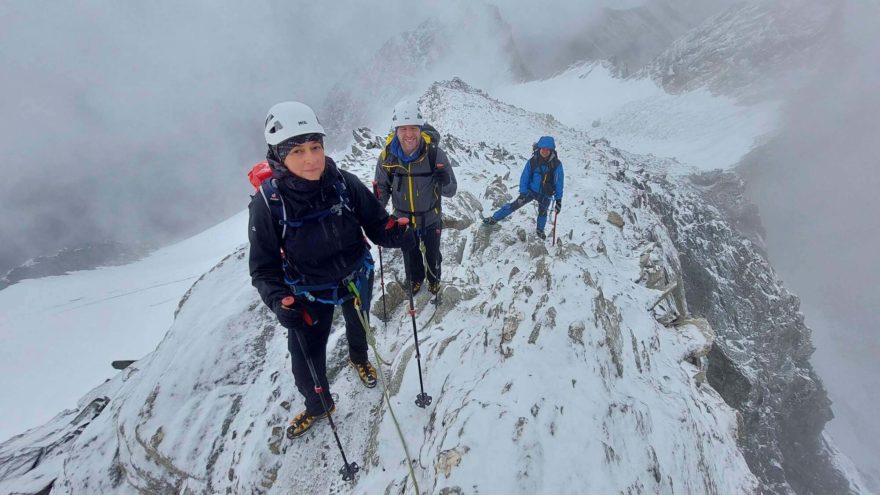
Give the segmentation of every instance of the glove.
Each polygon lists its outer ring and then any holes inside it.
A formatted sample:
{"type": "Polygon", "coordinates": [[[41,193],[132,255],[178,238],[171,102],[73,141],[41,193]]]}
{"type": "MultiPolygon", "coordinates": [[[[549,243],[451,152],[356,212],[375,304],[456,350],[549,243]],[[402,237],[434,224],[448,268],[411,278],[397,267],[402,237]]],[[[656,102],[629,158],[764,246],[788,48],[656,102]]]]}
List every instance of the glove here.
{"type": "Polygon", "coordinates": [[[561,209],[561,200],[557,200],[556,199],[554,208],[556,214],[559,214],[561,209]]]}
{"type": "Polygon", "coordinates": [[[313,326],[316,322],[311,316],[302,302],[292,296],[287,296],[277,303],[275,311],[277,317],[282,326],[289,329],[297,328],[302,322],[307,326],[313,326]]]}
{"type": "Polygon", "coordinates": [[[439,162],[436,166],[434,173],[435,180],[442,186],[445,186],[451,183],[451,177],[445,165],[440,163],[439,162]]]}
{"type": "Polygon", "coordinates": [[[416,248],[418,243],[414,230],[409,225],[409,220],[405,218],[399,219],[393,216],[390,216],[385,228],[389,247],[398,247],[405,251],[410,251],[416,248]]]}

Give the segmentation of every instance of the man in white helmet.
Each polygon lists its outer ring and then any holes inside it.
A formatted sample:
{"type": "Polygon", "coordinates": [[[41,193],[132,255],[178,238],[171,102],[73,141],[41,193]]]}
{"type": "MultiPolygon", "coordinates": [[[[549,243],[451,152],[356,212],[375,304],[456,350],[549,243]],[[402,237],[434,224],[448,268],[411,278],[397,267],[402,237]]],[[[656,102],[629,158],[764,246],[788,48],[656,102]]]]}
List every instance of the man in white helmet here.
{"type": "Polygon", "coordinates": [[[391,123],[393,130],[386,140],[386,145],[379,157],[375,173],[376,193],[381,203],[386,206],[390,199],[393,207],[393,215],[403,218],[409,218],[425,248],[424,263],[421,250],[415,249],[404,253],[407,276],[414,294],[418,292],[427,276],[430,291],[435,295],[440,292],[441,266],[440,240],[442,229],[442,197],[452,197],[457,191],[457,182],[446,153],[438,147],[439,134],[426,123],[415,101],[403,100],[394,107],[391,123]]]}
{"type": "Polygon", "coordinates": [[[412,230],[392,219],[362,182],[351,173],[338,169],[333,160],[325,155],[323,146],[324,130],[311,108],[299,102],[284,102],[271,107],[265,123],[264,135],[268,146],[267,159],[273,175],[262,181],[250,204],[249,239],[250,243],[249,264],[252,281],[264,302],[288,331],[288,343],[295,383],[305,402],[305,409],[292,420],[288,432],[288,437],[298,437],[310,428],[315,420],[325,417],[335,409],[326,374],[326,347],[332,324],[335,306],[341,306],[346,326],[350,362],[367,388],[376,386],[376,371],[368,359],[368,345],[361,317],[366,321],[368,311],[358,311],[358,306],[368,309],[373,280],[372,263],[364,234],[374,243],[387,247],[413,248],[417,241],[412,230]]]}

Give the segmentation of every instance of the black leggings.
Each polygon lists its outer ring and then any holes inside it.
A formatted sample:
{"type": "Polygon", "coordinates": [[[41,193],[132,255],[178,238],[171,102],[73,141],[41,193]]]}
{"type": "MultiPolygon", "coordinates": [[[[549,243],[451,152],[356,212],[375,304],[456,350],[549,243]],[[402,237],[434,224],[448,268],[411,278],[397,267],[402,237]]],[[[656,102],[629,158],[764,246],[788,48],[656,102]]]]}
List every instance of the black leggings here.
{"type": "MultiPolygon", "coordinates": [[[[294,329],[288,329],[288,349],[290,353],[292,370],[296,386],[305,401],[305,407],[309,414],[315,415],[324,413],[318,394],[314,390],[315,384],[308,367],[306,357],[310,358],[323,388],[328,407],[332,407],[333,401],[329,393],[330,389],[326,373],[326,347],[331,330],[335,307],[329,304],[306,302],[305,307],[314,321],[313,326],[306,326],[300,317],[294,329]],[[300,345],[295,332],[299,333],[304,349],[300,345]]],[[[350,359],[357,363],[368,362],[368,344],[365,332],[352,299],[341,305],[345,323],[350,359]]],[[[372,288],[373,278],[372,273],[362,294],[364,301],[369,301],[372,288]]],[[[364,311],[369,319],[369,308],[365,307],[364,311]]]]}

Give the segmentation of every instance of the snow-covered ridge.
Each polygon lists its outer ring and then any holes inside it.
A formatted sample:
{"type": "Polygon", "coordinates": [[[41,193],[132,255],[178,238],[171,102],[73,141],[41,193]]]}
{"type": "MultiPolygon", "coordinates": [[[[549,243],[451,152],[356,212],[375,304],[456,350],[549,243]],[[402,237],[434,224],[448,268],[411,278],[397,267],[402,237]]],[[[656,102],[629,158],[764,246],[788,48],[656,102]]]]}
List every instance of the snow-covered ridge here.
{"type": "MultiPolygon", "coordinates": [[[[448,74],[457,74],[486,83],[526,79],[528,72],[514,42],[511,27],[503,17],[497,6],[478,2],[462,2],[447,13],[442,9],[430,9],[427,19],[412,29],[388,39],[375,54],[354,67],[332,87],[325,98],[319,115],[325,116],[331,147],[341,143],[335,139],[340,136],[347,138],[352,128],[364,125],[382,125],[384,130],[392,108],[399,100],[409,97],[417,98],[420,91],[435,80],[448,74]]],[[[419,18],[417,13],[411,20],[419,18]]]]}
{"type": "MultiPolygon", "coordinates": [[[[663,292],[656,285],[689,276],[676,243],[722,232],[748,248],[674,162],[627,154],[551,118],[498,102],[458,80],[432,86],[422,99],[422,108],[441,133],[460,184],[458,196],[444,203],[444,302],[434,315],[424,308],[418,316],[426,388],[435,401],[426,411],[412,404],[418,388],[410,323],[401,302],[402,263],[395,251],[384,251],[390,320],[386,326],[374,318],[380,351],[393,364],[386,368],[394,408],[416,462],[415,470],[422,493],[754,493],[768,487],[753,476],[738,444],[737,414],[706,381],[705,357],[713,336],[705,321],[680,319],[675,327],[658,323],[672,308],[665,303],[650,311],[663,292]],[[515,195],[519,173],[533,142],[542,134],[554,134],[566,172],[566,195],[555,247],[534,237],[534,210],[526,206],[497,229],[482,228],[478,219],[515,195]],[[684,220],[670,219],[680,205],[684,220]],[[703,224],[700,206],[711,211],[703,224]]],[[[363,466],[355,483],[346,484],[337,473],[341,463],[326,422],[293,443],[282,436],[284,423],[301,407],[290,376],[285,333],[251,288],[243,246],[203,276],[188,293],[169,332],[156,351],[82,399],[79,410],[61,414],[48,424],[0,445],[0,491],[35,493],[54,481],[54,493],[412,493],[412,484],[390,416],[378,389],[366,390],[345,363],[346,346],[338,327],[329,344],[330,386],[339,395],[337,421],[348,456],[363,466]]],[[[351,152],[338,163],[370,181],[382,136],[360,128],[351,152]]],[[[424,293],[416,305],[427,306],[424,293]]]]}

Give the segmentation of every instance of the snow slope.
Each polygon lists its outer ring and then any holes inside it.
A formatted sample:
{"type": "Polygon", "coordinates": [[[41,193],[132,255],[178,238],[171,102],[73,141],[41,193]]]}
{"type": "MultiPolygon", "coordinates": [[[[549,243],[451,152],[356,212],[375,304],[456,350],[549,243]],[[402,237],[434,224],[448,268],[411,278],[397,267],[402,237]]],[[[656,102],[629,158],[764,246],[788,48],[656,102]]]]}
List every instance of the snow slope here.
{"type": "Polygon", "coordinates": [[[574,67],[550,79],[498,87],[489,92],[493,97],[528,110],[551,114],[561,122],[572,127],[589,130],[592,137],[606,137],[614,146],[637,153],[676,158],[680,162],[701,170],[733,167],[764,136],[776,128],[779,103],[773,101],[748,105],[738,103],[731,97],[715,95],[705,88],[677,94],[669,94],[650,78],[622,79],[614,77],[607,65],[593,62],[574,67]]]}
{"type": "Polygon", "coordinates": [[[0,376],[6,377],[0,387],[0,440],[47,421],[59,410],[72,407],[85,392],[116,374],[109,364],[114,359],[137,359],[154,349],[170,325],[181,297],[196,279],[237,246],[247,241],[246,232],[247,214],[241,213],[194,237],[163,249],[136,263],[20,282],[0,292],[0,338],[5,343],[0,349],[0,376]]]}
{"type": "MultiPolygon", "coordinates": [[[[426,388],[435,402],[424,411],[412,403],[419,390],[410,323],[400,300],[401,260],[393,250],[384,252],[391,322],[376,329],[380,353],[393,364],[385,368],[394,410],[415,461],[414,470],[422,493],[754,493],[758,485],[737,447],[736,414],[700,377],[699,356],[708,349],[712,333],[698,321],[667,329],[647,310],[661,292],[639,284],[641,255],[652,246],[660,252],[658,262],[668,266],[676,254],[657,217],[638,202],[639,191],[616,178],[615,150],[545,116],[498,103],[457,81],[434,86],[423,100],[423,109],[446,135],[444,141],[461,184],[457,198],[445,203],[444,259],[444,303],[435,314],[419,312],[421,348],[426,388]],[[559,245],[553,247],[533,236],[534,211],[527,206],[495,230],[480,226],[479,217],[510,198],[530,143],[540,134],[553,134],[564,149],[567,180],[566,212],[559,222],[559,245]],[[608,210],[623,211],[627,222],[622,229],[605,222],[608,210]]],[[[390,412],[378,389],[365,389],[345,363],[345,345],[338,327],[329,344],[331,388],[339,396],[336,420],[349,457],[363,466],[354,484],[343,483],[337,472],[342,463],[325,422],[294,443],[283,438],[283,425],[301,406],[290,376],[285,333],[251,288],[243,246],[204,275],[186,296],[169,332],[155,351],[82,399],[79,408],[0,446],[0,490],[32,493],[57,478],[52,493],[414,493],[390,412]]],[[[338,162],[367,181],[371,176],[381,137],[360,129],[355,150],[338,162]]],[[[669,165],[657,160],[650,165],[657,171],[669,165]]],[[[428,304],[423,293],[416,305],[428,304]]]]}

